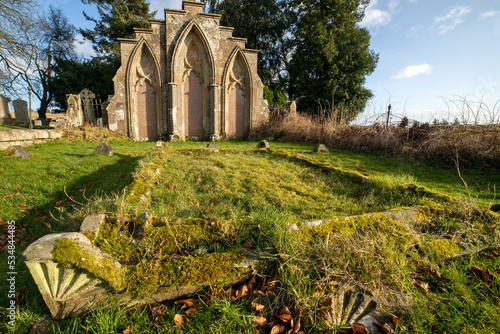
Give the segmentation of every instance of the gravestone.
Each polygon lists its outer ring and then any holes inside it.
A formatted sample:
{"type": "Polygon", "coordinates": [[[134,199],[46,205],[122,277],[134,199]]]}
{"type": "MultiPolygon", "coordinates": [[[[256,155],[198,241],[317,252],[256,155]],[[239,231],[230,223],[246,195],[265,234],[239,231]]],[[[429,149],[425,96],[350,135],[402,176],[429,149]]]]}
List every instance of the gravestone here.
{"type": "Polygon", "coordinates": [[[89,89],[85,88],[79,94],[81,101],[82,101],[83,109],[84,120],[87,122],[93,123],[93,125],[96,121],[96,118],[93,107],[93,102],[95,98],[95,94],[91,91],[89,89]]]}
{"type": "Polygon", "coordinates": [[[30,117],[28,107],[28,102],[23,100],[17,99],[19,100],[15,100],[12,102],[14,107],[15,113],[15,122],[18,123],[29,123],[30,121],[30,117]]]}
{"type": "Polygon", "coordinates": [[[66,112],[68,124],[66,124],[70,127],[78,127],[82,126],[83,122],[83,118],[81,102],[80,95],[76,94],[67,94],[67,110],[66,112]]]}
{"type": "Polygon", "coordinates": [[[293,118],[297,116],[297,109],[296,102],[294,101],[290,101],[287,103],[287,107],[289,114],[289,116],[293,118]]]}
{"type": "Polygon", "coordinates": [[[0,94],[0,124],[13,124],[14,122],[10,114],[9,109],[8,103],[12,100],[0,94]]]}

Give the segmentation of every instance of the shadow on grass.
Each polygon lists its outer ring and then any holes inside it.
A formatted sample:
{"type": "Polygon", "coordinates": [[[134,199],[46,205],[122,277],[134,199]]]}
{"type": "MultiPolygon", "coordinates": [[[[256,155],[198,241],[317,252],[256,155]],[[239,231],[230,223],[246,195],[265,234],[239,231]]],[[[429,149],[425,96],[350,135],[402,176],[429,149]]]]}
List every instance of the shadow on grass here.
{"type": "MultiPolygon", "coordinates": [[[[38,205],[23,213],[20,219],[16,220],[15,270],[9,269],[16,273],[16,291],[18,291],[16,298],[16,305],[31,312],[41,313],[47,313],[48,311],[38,290],[21,256],[22,251],[31,243],[42,236],[52,233],[78,231],[81,221],[77,221],[72,217],[75,213],[95,197],[104,197],[119,193],[132,181],[131,175],[142,156],[129,156],[121,154],[115,154],[119,159],[116,163],[102,167],[95,172],[84,176],[73,181],[64,189],[59,189],[44,196],[46,204],[38,205]]],[[[0,295],[0,323],[7,323],[6,311],[5,306],[9,305],[10,301],[8,297],[9,285],[4,278],[0,283],[0,290],[5,292],[0,295]]],[[[1,267],[5,268],[9,253],[5,249],[0,256],[1,267]]],[[[0,327],[0,332],[6,329],[0,327]]]]}

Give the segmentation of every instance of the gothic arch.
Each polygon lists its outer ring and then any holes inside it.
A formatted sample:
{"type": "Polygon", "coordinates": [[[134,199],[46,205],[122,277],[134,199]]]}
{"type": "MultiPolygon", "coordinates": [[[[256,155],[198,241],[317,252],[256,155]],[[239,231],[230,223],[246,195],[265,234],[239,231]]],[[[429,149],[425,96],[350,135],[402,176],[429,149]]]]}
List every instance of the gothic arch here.
{"type": "Polygon", "coordinates": [[[211,92],[212,86],[215,81],[215,64],[213,51],[203,30],[196,21],[192,20],[186,26],[179,35],[172,55],[170,76],[172,104],[170,111],[171,123],[180,122],[175,127],[181,130],[181,136],[200,139],[208,136],[213,127],[214,111],[214,98],[211,92]],[[202,86],[198,88],[198,80],[202,86]]]}
{"type": "Polygon", "coordinates": [[[162,82],[159,64],[148,42],[143,38],[141,38],[132,52],[126,70],[127,115],[128,129],[129,136],[136,140],[151,140],[156,139],[162,131],[161,126],[162,122],[161,103],[162,82]]]}
{"type": "Polygon", "coordinates": [[[242,138],[248,136],[250,129],[251,120],[250,115],[253,107],[252,103],[253,99],[253,80],[248,60],[240,47],[236,46],[231,53],[225,65],[222,78],[222,106],[221,129],[222,134],[227,137],[238,137],[242,138]]]}

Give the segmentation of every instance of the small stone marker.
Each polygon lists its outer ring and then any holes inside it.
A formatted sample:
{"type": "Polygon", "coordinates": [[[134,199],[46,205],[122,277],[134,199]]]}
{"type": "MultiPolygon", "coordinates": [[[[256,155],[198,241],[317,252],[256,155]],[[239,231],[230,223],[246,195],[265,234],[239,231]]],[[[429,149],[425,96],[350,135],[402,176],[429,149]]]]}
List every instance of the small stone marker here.
{"type": "Polygon", "coordinates": [[[23,100],[17,99],[19,100],[15,100],[12,102],[14,107],[15,113],[15,122],[18,123],[28,123],[30,122],[30,118],[28,108],[28,102],[23,100]]]}
{"type": "Polygon", "coordinates": [[[0,124],[13,124],[14,122],[10,114],[9,109],[8,103],[12,100],[0,94],[0,124]]]}
{"type": "Polygon", "coordinates": [[[101,224],[104,222],[105,216],[104,214],[101,214],[97,215],[87,216],[83,221],[81,225],[80,232],[81,233],[92,239],[94,239],[98,237],[99,232],[101,224]]]}
{"type": "Polygon", "coordinates": [[[323,144],[319,144],[315,147],[314,152],[319,153],[328,153],[329,151],[327,147],[323,144]]]}
{"type": "Polygon", "coordinates": [[[91,91],[89,89],[85,88],[79,94],[81,100],[83,105],[83,110],[84,120],[88,122],[95,123],[96,119],[93,107],[93,101],[95,98],[95,94],[91,91]]]}
{"type": "Polygon", "coordinates": [[[167,147],[167,143],[163,141],[159,140],[161,141],[157,141],[156,146],[158,148],[163,147],[167,147]]]}
{"type": "Polygon", "coordinates": [[[215,152],[218,152],[218,148],[217,148],[216,144],[212,143],[209,143],[206,147],[207,150],[211,150],[215,152]]]}
{"type": "Polygon", "coordinates": [[[73,127],[78,127],[82,126],[83,122],[83,116],[80,96],[77,94],[67,94],[67,105],[68,105],[66,113],[68,122],[68,126],[73,127]]]}
{"type": "Polygon", "coordinates": [[[102,142],[98,144],[95,150],[96,153],[98,153],[106,155],[111,156],[114,154],[114,151],[108,142],[102,142]]]}
{"type": "Polygon", "coordinates": [[[261,141],[257,144],[257,148],[260,149],[265,149],[270,148],[270,146],[268,142],[269,141],[263,140],[261,141]]]}
{"type": "Polygon", "coordinates": [[[10,156],[9,155],[14,157],[24,159],[30,157],[30,152],[24,148],[20,146],[10,146],[7,148],[7,152],[14,150],[15,151],[12,155],[8,154],[6,155],[10,156]]]}

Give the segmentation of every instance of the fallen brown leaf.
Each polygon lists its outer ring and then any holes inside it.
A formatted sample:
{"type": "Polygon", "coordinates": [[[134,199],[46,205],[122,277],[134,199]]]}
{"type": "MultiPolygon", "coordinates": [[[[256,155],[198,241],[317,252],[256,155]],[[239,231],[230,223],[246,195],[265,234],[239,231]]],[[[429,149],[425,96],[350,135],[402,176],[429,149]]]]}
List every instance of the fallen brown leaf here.
{"type": "Polygon", "coordinates": [[[297,334],[300,330],[302,326],[301,321],[301,319],[300,318],[296,318],[295,321],[293,328],[292,334],[297,334]]]}
{"type": "Polygon", "coordinates": [[[174,318],[174,322],[176,326],[182,327],[184,324],[184,319],[182,315],[180,314],[175,314],[174,318]]]}
{"type": "Polygon", "coordinates": [[[273,327],[272,328],[270,332],[270,334],[277,334],[285,332],[286,328],[286,327],[280,324],[278,324],[273,327]]]}
{"type": "Polygon", "coordinates": [[[473,265],[471,265],[471,269],[474,273],[475,274],[480,277],[480,278],[484,283],[489,284],[490,280],[491,282],[491,277],[487,269],[480,268],[473,265]]]}
{"type": "Polygon", "coordinates": [[[497,248],[496,248],[492,250],[491,251],[491,252],[494,256],[499,257],[500,255],[500,247],[499,247],[497,248]]]}
{"type": "Polygon", "coordinates": [[[266,307],[263,305],[258,303],[252,302],[251,304],[253,308],[257,311],[261,311],[266,307]]]}
{"type": "Polygon", "coordinates": [[[200,300],[192,298],[188,298],[190,299],[179,300],[175,302],[176,305],[181,307],[182,309],[187,308],[191,308],[196,306],[200,301],[200,300]]]}
{"type": "Polygon", "coordinates": [[[419,280],[415,280],[414,285],[416,287],[422,291],[426,293],[428,293],[429,288],[429,284],[426,282],[421,281],[419,280]]]}
{"type": "Polygon", "coordinates": [[[253,245],[253,242],[249,239],[248,239],[243,243],[242,247],[246,249],[250,249],[253,245]]]}
{"type": "Polygon", "coordinates": [[[256,312],[256,315],[252,318],[252,322],[257,325],[260,326],[264,326],[266,323],[267,319],[263,316],[261,312],[256,312]]]}
{"type": "Polygon", "coordinates": [[[134,326],[130,325],[123,331],[123,334],[131,334],[133,331],[133,327],[134,326]]]}
{"type": "Polygon", "coordinates": [[[161,305],[156,306],[151,309],[151,314],[154,316],[160,316],[165,314],[166,308],[164,305],[160,304],[161,305]]]}
{"type": "Polygon", "coordinates": [[[248,293],[248,289],[246,285],[242,285],[237,291],[236,289],[235,298],[235,299],[239,299],[245,297],[248,293]]]}
{"type": "Polygon", "coordinates": [[[348,334],[368,334],[368,330],[367,329],[363,324],[359,323],[353,323],[349,329],[347,331],[348,334]]]}
{"type": "Polygon", "coordinates": [[[187,309],[185,313],[187,317],[188,316],[190,317],[193,316],[198,313],[198,309],[196,307],[192,307],[188,309],[187,309]]]}
{"type": "Polygon", "coordinates": [[[294,318],[289,314],[278,314],[280,315],[276,315],[274,316],[284,322],[289,322],[294,318]]]}
{"type": "Polygon", "coordinates": [[[292,314],[289,308],[285,306],[281,308],[280,313],[281,314],[285,314],[290,315],[292,314]]]}
{"type": "Polygon", "coordinates": [[[382,325],[378,323],[374,322],[375,327],[383,334],[395,334],[395,331],[386,323],[383,325],[382,325]]]}

